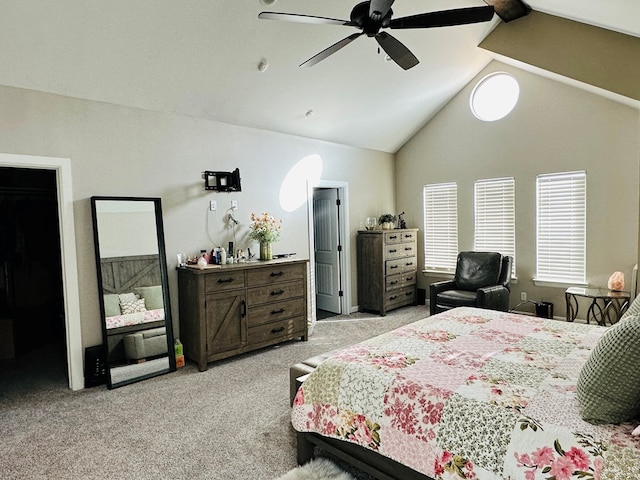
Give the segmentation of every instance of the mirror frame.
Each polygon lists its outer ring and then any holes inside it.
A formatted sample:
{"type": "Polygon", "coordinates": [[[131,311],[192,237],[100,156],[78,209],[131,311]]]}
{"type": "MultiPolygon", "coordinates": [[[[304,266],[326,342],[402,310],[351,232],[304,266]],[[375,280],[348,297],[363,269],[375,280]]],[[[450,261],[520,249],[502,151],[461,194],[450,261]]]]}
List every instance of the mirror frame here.
{"type": "MultiPolygon", "coordinates": [[[[98,287],[98,295],[99,299],[106,370],[107,388],[112,389],[171,372],[176,371],[176,360],[174,352],[174,340],[168,280],[161,199],[152,197],[91,196],[91,205],[98,287]],[[154,207],[159,263],[164,309],[164,321],[166,330],[167,348],[167,354],[169,361],[169,367],[154,372],[132,377],[114,384],[111,373],[112,363],[109,358],[109,347],[108,343],[109,333],[106,323],[103,277],[101,262],[99,234],[98,227],[97,203],[101,201],[117,202],[121,201],[134,202],[152,202],[154,207]]],[[[142,324],[140,330],[145,329],[142,324]]]]}

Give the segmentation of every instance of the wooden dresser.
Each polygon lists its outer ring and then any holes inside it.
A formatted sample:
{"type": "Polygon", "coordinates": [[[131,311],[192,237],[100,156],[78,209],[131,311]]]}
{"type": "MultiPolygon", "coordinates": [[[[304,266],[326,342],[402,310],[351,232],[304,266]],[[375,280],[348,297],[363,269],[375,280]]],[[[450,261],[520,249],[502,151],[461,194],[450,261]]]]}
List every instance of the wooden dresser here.
{"type": "Polygon", "coordinates": [[[196,362],[200,371],[206,370],[209,362],[232,356],[299,337],[306,342],[308,336],[307,317],[307,260],[284,260],[256,261],[204,269],[178,268],[180,340],[183,344],[186,357],[196,362]]]}
{"type": "Polygon", "coordinates": [[[417,255],[417,235],[418,229],[395,229],[391,230],[370,230],[358,232],[357,241],[358,302],[360,311],[375,311],[384,316],[387,311],[403,306],[416,303],[417,255]]]}

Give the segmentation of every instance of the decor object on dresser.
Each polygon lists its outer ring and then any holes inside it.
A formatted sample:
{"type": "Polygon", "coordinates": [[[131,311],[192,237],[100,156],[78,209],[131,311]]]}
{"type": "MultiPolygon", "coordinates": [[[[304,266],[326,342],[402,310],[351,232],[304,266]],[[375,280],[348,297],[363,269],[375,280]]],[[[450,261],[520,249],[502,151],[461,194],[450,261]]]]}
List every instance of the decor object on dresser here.
{"type": "Polygon", "coordinates": [[[640,375],[624,376],[638,362],[638,348],[627,348],[634,343],[638,346],[639,316],[627,318],[611,328],[566,322],[463,306],[440,313],[335,352],[297,380],[302,382],[293,401],[292,424],[298,435],[298,462],[302,465],[316,454],[315,448],[349,462],[368,474],[389,480],[427,480],[453,478],[505,480],[560,479],[594,479],[625,480],[637,477],[640,454],[640,442],[633,436],[640,405],[636,387],[640,375]],[[619,416],[602,425],[590,423],[581,411],[580,378],[590,362],[601,398],[591,397],[595,407],[614,388],[620,401],[633,408],[630,413],[619,416]],[[617,358],[609,363],[618,373],[607,378],[605,360],[614,353],[617,358]],[[600,348],[599,360],[592,358],[600,348]]]}
{"type": "Polygon", "coordinates": [[[175,370],[175,357],[169,354],[173,346],[173,336],[162,219],[161,202],[160,198],[119,197],[92,197],[91,201],[101,316],[106,357],[107,384],[109,389],[175,370]],[[152,360],[143,367],[131,363],[152,360]]]}
{"type": "Polygon", "coordinates": [[[251,222],[249,229],[249,237],[254,240],[258,241],[260,245],[260,260],[270,260],[273,258],[272,247],[272,243],[277,241],[280,236],[282,228],[282,220],[277,220],[267,212],[263,212],[260,216],[254,213],[251,214],[251,222]]]}
{"type": "Polygon", "coordinates": [[[283,259],[263,262],[252,262],[222,265],[216,269],[178,268],[180,335],[186,357],[196,362],[200,371],[206,370],[209,362],[225,358],[299,337],[306,342],[308,333],[307,320],[307,276],[308,260],[297,260],[283,259]]]}
{"type": "Polygon", "coordinates": [[[430,285],[430,311],[432,315],[458,306],[469,306],[504,311],[508,311],[509,307],[511,273],[512,267],[512,258],[496,252],[480,252],[466,251],[458,254],[455,274],[453,280],[437,282],[430,285]]]}
{"type": "Polygon", "coordinates": [[[417,253],[417,229],[394,230],[384,231],[377,230],[358,231],[357,243],[358,302],[360,311],[369,310],[385,315],[388,310],[416,303],[417,253]]]}
{"type": "Polygon", "coordinates": [[[390,229],[394,228],[394,224],[396,220],[396,216],[393,215],[389,213],[386,213],[379,216],[378,220],[378,224],[381,225],[382,229],[390,229]]]}

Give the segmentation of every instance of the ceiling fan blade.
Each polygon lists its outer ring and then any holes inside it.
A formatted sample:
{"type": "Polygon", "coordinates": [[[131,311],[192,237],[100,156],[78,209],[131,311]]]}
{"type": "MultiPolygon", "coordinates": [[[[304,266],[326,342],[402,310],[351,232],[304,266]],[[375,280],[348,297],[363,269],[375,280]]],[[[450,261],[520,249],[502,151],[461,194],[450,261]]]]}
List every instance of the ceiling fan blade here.
{"type": "Polygon", "coordinates": [[[486,5],[488,6],[462,8],[458,9],[446,10],[425,13],[391,20],[389,27],[394,29],[426,28],[461,25],[489,21],[493,16],[494,10],[494,6],[486,5]]]}
{"type": "Polygon", "coordinates": [[[315,16],[288,13],[268,12],[261,12],[258,16],[259,19],[263,19],[278,20],[298,23],[315,24],[321,24],[355,26],[351,21],[315,16]]]}
{"type": "Polygon", "coordinates": [[[331,55],[347,45],[365,33],[360,31],[359,33],[355,33],[332,45],[316,55],[312,57],[300,65],[300,67],[309,67],[314,65],[325,59],[331,55]]]}
{"type": "Polygon", "coordinates": [[[419,61],[407,47],[394,37],[384,32],[379,32],[375,37],[378,43],[394,62],[396,62],[399,66],[405,70],[407,70],[417,65],[419,61]]]}

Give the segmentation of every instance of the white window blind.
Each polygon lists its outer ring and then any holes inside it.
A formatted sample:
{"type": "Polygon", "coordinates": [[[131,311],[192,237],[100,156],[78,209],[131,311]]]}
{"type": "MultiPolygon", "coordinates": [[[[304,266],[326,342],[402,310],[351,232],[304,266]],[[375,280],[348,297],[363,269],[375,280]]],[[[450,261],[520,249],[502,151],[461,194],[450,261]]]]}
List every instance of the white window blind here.
{"type": "Polygon", "coordinates": [[[585,283],[586,277],[586,172],[579,171],[555,174],[541,175],[537,176],[537,267],[536,280],[567,283],[585,283]]]}
{"type": "Polygon", "coordinates": [[[475,182],[475,212],[474,251],[495,251],[507,256],[511,256],[513,260],[512,275],[515,276],[515,178],[504,178],[480,180],[475,182]]]}
{"type": "Polygon", "coordinates": [[[425,269],[433,271],[451,272],[455,271],[458,251],[457,189],[457,183],[428,184],[423,188],[424,206],[424,235],[425,269]]]}

